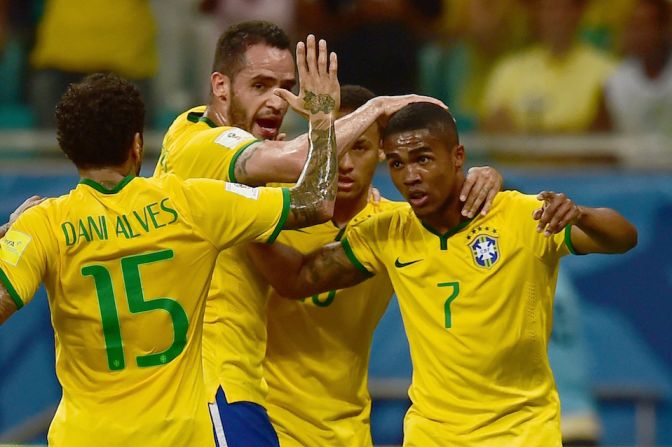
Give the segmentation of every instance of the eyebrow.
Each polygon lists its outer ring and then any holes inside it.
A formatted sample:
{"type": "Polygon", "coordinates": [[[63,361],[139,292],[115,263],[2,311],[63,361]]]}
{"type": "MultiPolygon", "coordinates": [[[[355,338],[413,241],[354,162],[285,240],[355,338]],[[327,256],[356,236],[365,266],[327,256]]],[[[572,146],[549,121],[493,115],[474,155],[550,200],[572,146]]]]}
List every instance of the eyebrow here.
{"type": "Polygon", "coordinates": [[[415,154],[419,153],[428,152],[430,153],[433,152],[431,148],[428,146],[420,146],[422,147],[415,148],[408,150],[409,154],[415,154]]]}

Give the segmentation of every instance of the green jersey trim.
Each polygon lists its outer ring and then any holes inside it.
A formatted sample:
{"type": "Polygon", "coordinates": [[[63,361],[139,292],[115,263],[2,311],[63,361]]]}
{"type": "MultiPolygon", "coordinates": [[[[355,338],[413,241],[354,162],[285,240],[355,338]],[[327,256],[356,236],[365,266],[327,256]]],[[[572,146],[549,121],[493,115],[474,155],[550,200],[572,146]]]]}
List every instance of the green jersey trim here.
{"type": "Polygon", "coordinates": [[[373,276],[373,273],[370,272],[356,257],[347,238],[347,237],[341,240],[341,244],[347,257],[355,267],[363,273],[368,276],[373,276]]]}
{"type": "Polygon", "coordinates": [[[288,217],[291,205],[291,197],[290,192],[288,188],[282,188],[283,202],[283,206],[280,218],[273,232],[269,238],[266,242],[268,244],[273,244],[281,232],[285,224],[288,217]]]}
{"type": "Polygon", "coordinates": [[[11,282],[2,269],[0,269],[0,280],[3,284],[7,290],[10,296],[16,305],[17,309],[21,309],[24,305],[22,300],[11,283],[11,282]]]}
{"type": "Polygon", "coordinates": [[[187,115],[187,120],[193,123],[198,123],[203,115],[203,112],[189,112],[187,115]]]}
{"type": "Polygon", "coordinates": [[[133,175],[129,175],[120,181],[116,186],[111,189],[109,189],[95,181],[91,179],[86,178],[82,178],[79,183],[80,184],[87,185],[100,192],[104,194],[115,194],[122,190],[129,182],[136,177],[133,175]]]}
{"type": "Polygon", "coordinates": [[[564,236],[565,244],[566,244],[569,250],[572,255],[578,255],[572,242],[571,237],[571,231],[572,225],[568,225],[565,227],[564,236]]]}
{"type": "Polygon", "coordinates": [[[449,230],[442,234],[425,222],[421,221],[422,226],[427,230],[438,237],[440,240],[440,246],[441,250],[447,250],[447,243],[449,238],[463,229],[470,224],[473,219],[474,218],[470,218],[459,223],[455,226],[449,229],[449,230]]]}
{"type": "Polygon", "coordinates": [[[198,120],[198,121],[206,123],[209,127],[213,128],[217,128],[218,126],[211,120],[207,117],[205,116],[201,116],[198,120]]]}
{"type": "Polygon", "coordinates": [[[243,152],[253,144],[258,142],[260,140],[254,140],[249,143],[241,147],[233,156],[229,165],[229,181],[235,183],[239,183],[236,178],[235,173],[235,167],[238,159],[243,152]]]}

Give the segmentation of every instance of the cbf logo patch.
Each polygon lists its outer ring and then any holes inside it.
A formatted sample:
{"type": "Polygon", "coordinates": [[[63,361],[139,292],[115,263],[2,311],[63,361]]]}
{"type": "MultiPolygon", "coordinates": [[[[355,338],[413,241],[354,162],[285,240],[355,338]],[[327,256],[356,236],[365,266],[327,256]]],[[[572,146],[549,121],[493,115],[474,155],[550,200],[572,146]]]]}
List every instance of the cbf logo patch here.
{"type": "Polygon", "coordinates": [[[500,253],[498,243],[498,238],[495,236],[484,234],[479,234],[470,236],[471,242],[469,243],[474,261],[479,267],[490,268],[500,259],[500,253]]]}

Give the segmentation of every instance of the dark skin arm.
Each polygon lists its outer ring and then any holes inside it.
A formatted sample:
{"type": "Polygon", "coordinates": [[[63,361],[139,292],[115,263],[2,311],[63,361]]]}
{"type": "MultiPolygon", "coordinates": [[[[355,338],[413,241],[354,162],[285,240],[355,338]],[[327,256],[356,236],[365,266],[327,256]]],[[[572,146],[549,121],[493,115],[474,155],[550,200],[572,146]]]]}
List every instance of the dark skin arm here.
{"type": "Polygon", "coordinates": [[[634,226],[615,210],[607,208],[593,208],[576,205],[566,194],[544,191],[538,194],[537,198],[544,201],[542,207],[534,211],[533,218],[540,221],[536,231],[543,232],[547,236],[560,232],[568,225],[572,225],[571,240],[576,252],[581,254],[596,253],[614,254],[627,252],[637,245],[637,231],[634,226]]]}
{"type": "Polygon", "coordinates": [[[323,292],[350,287],[366,280],[369,276],[354,266],[345,253],[341,243],[331,243],[309,254],[305,255],[281,243],[276,243],[272,245],[262,244],[251,244],[247,251],[257,268],[278,293],[285,298],[300,299],[323,292]]]}

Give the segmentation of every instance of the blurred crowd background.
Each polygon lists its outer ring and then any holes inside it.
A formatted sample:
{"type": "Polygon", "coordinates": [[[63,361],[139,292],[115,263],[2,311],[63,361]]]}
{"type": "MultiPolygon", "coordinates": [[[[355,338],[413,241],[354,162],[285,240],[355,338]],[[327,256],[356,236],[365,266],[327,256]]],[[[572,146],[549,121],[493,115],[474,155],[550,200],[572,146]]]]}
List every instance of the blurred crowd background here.
{"type": "Polygon", "coordinates": [[[658,133],[669,135],[672,116],[672,70],[668,63],[672,33],[670,26],[670,2],[663,0],[153,0],[87,0],[2,0],[0,33],[2,128],[47,128],[53,125],[53,108],[65,86],[88,72],[114,71],[138,82],[151,106],[149,127],[165,128],[176,114],[205,100],[214,45],[220,32],[236,21],[262,18],[278,23],[296,40],[311,32],[326,39],[341,59],[339,74],[342,84],[362,84],[378,94],[425,93],[442,99],[451,106],[461,131],[479,130],[497,133],[583,133],[587,132],[658,133]]]}
{"type": "MultiPolygon", "coordinates": [[[[490,164],[503,171],[507,185],[532,194],[546,188],[565,192],[582,204],[601,204],[618,209],[639,227],[639,248],[624,256],[568,259],[559,280],[551,358],[563,405],[563,431],[574,445],[672,445],[672,342],[669,325],[672,303],[672,237],[668,228],[672,218],[672,2],[663,0],[0,0],[0,217],[5,217],[29,194],[55,195],[65,193],[76,181],[75,173],[46,162],[61,158],[53,135],[54,107],[67,85],[94,71],[114,71],[138,83],[149,105],[146,166],[151,174],[164,131],[181,111],[206,102],[216,37],[229,25],[246,19],[265,19],[279,24],[296,42],[311,32],[327,40],[330,48],[338,53],[340,84],[360,84],[380,95],[422,93],[445,100],[455,116],[472,164],[490,164]]],[[[0,334],[0,439],[40,441],[60,392],[53,371],[53,342],[45,299],[17,315],[0,334]]],[[[371,366],[371,388],[375,398],[372,418],[374,438],[378,444],[399,444],[411,367],[397,306],[394,302],[376,334],[371,366]]],[[[387,198],[400,199],[383,168],[374,182],[387,198]]],[[[301,119],[289,114],[284,129],[290,136],[303,130],[301,119]]]]}

